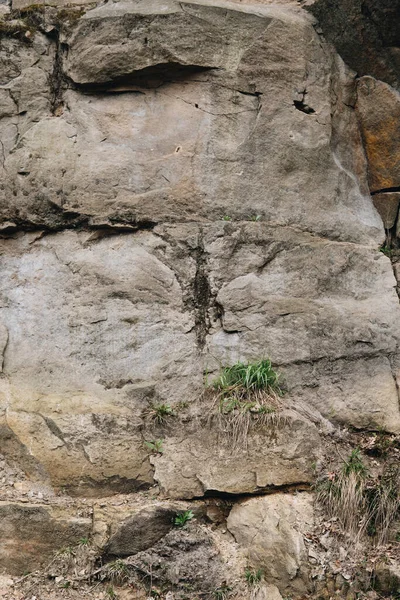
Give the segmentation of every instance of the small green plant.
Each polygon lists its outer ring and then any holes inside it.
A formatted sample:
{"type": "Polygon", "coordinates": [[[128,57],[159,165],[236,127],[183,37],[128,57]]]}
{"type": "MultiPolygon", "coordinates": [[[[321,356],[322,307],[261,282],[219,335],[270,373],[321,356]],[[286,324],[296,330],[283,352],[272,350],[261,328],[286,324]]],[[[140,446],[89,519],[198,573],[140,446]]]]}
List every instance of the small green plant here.
{"type": "Polygon", "coordinates": [[[251,221],[256,222],[260,221],[261,219],[261,215],[252,215],[250,218],[251,221]]]}
{"type": "Polygon", "coordinates": [[[245,578],[248,585],[249,586],[254,586],[258,584],[261,580],[263,576],[263,573],[261,569],[259,569],[255,570],[248,567],[245,570],[245,578]]]}
{"type": "Polygon", "coordinates": [[[225,215],[224,217],[223,215],[223,220],[226,221],[231,221],[232,219],[233,218],[227,215],[225,215]]]}
{"type": "Polygon", "coordinates": [[[188,522],[194,518],[194,513],[190,510],[186,510],[188,511],[181,512],[176,514],[173,521],[175,526],[178,527],[184,527],[188,522]]]}
{"type": "Polygon", "coordinates": [[[363,479],[367,477],[368,471],[362,460],[360,448],[355,448],[357,449],[353,449],[347,461],[344,461],[342,468],[343,475],[347,477],[353,473],[359,477],[363,479]]]}
{"type": "Polygon", "coordinates": [[[277,426],[283,419],[277,410],[282,406],[279,397],[282,393],[279,383],[279,377],[270,360],[266,359],[251,363],[244,363],[240,362],[228,367],[224,367],[219,375],[212,384],[215,398],[214,405],[218,404],[220,425],[224,432],[231,440],[233,448],[246,447],[249,429],[252,423],[258,422],[258,426],[277,426]]]}
{"type": "Polygon", "coordinates": [[[67,580],[59,585],[63,589],[67,589],[71,586],[71,582],[68,580],[67,580]]]}
{"type": "Polygon", "coordinates": [[[108,586],[106,590],[107,597],[111,600],[115,600],[117,599],[117,595],[113,587],[114,586],[108,586]]]}
{"type": "Polygon", "coordinates": [[[68,547],[64,547],[57,551],[59,556],[70,557],[75,555],[75,551],[74,551],[73,547],[69,546],[68,547]]]}
{"type": "Polygon", "coordinates": [[[390,258],[391,258],[393,253],[393,249],[386,245],[384,245],[379,248],[379,249],[384,255],[390,258]]]}
{"type": "Polygon", "coordinates": [[[162,403],[157,405],[152,405],[148,413],[151,419],[156,423],[160,425],[164,424],[168,418],[174,416],[173,410],[169,404],[162,403]]]}
{"type": "Polygon", "coordinates": [[[106,565],[105,571],[107,578],[116,583],[121,584],[128,579],[129,573],[129,568],[127,564],[121,559],[116,560],[111,562],[106,565]]]}
{"type": "Polygon", "coordinates": [[[214,596],[215,600],[227,600],[229,597],[231,589],[232,588],[226,585],[224,585],[219,587],[214,591],[214,596]]]}
{"type": "Polygon", "coordinates": [[[157,454],[162,454],[163,452],[163,444],[164,440],[162,439],[155,439],[157,440],[149,441],[145,441],[144,444],[152,453],[157,454]]]}
{"type": "Polygon", "coordinates": [[[78,545],[81,546],[88,546],[90,542],[88,537],[83,537],[78,541],[78,545]]]}

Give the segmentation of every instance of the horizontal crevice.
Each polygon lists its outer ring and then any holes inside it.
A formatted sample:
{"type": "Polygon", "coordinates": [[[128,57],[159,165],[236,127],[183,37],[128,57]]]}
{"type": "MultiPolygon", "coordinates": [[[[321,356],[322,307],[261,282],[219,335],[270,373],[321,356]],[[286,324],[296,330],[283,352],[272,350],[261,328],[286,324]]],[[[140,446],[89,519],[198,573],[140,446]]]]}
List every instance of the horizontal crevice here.
{"type": "Polygon", "coordinates": [[[241,493],[233,493],[216,490],[208,490],[201,496],[197,496],[192,500],[207,499],[213,498],[227,501],[237,501],[241,499],[280,493],[292,493],[306,491],[311,491],[312,484],[308,482],[296,482],[298,483],[286,484],[278,486],[271,485],[261,488],[259,488],[253,492],[241,493]]]}
{"type": "Polygon", "coordinates": [[[387,193],[400,192],[400,186],[396,186],[392,187],[384,188],[376,190],[370,192],[371,196],[373,196],[379,194],[387,193]]]}
{"type": "Polygon", "coordinates": [[[44,234],[54,234],[69,230],[75,230],[84,231],[106,235],[130,233],[134,233],[141,230],[152,230],[158,223],[150,220],[136,221],[121,220],[119,221],[111,219],[109,223],[94,224],[90,222],[89,217],[84,216],[73,222],[51,226],[46,224],[34,223],[22,220],[15,220],[5,225],[0,231],[0,237],[5,238],[12,237],[19,233],[41,232],[44,234]]]}
{"type": "Polygon", "coordinates": [[[176,81],[183,80],[195,74],[202,72],[210,71],[213,67],[204,67],[196,65],[185,65],[173,62],[167,62],[154,65],[134,71],[132,73],[119,77],[110,79],[100,83],[91,83],[89,82],[80,84],[75,82],[72,83],[76,88],[87,93],[109,92],[110,93],[135,92],[134,87],[154,89],[166,82],[171,80],[176,81]]]}

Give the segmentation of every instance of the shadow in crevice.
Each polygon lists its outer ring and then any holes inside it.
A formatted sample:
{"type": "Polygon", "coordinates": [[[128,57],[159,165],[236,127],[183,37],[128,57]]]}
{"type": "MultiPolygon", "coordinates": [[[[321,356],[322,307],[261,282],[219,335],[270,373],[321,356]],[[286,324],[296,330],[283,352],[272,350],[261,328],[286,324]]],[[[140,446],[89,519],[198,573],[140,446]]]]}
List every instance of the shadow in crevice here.
{"type": "Polygon", "coordinates": [[[168,82],[185,80],[196,74],[208,72],[215,69],[208,67],[203,67],[195,65],[183,65],[179,63],[171,62],[153,65],[133,72],[131,74],[116,78],[103,83],[91,84],[75,84],[76,89],[88,93],[98,93],[102,92],[113,93],[133,92],[142,93],[140,89],[155,89],[168,82]]]}

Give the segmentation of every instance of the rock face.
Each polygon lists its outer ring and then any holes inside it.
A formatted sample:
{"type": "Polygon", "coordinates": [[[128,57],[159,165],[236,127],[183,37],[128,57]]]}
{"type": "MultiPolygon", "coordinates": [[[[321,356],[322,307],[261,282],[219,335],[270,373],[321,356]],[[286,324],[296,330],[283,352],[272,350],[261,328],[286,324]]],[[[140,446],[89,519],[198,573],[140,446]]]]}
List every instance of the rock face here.
{"type": "Polygon", "coordinates": [[[317,18],[326,36],[335,46],[346,63],[360,75],[371,75],[396,87],[400,86],[400,36],[398,24],[400,20],[400,0],[306,0],[304,4],[317,18]]]}
{"type": "MultiPolygon", "coordinates": [[[[154,477],[142,433],[142,418],[151,403],[195,404],[203,389],[202,372],[216,372],[218,365],[268,356],[282,368],[293,402],[297,394],[326,417],[361,426],[400,430],[398,399],[389,359],[396,352],[399,336],[398,304],[390,262],[376,251],[383,238],[381,222],[367,193],[366,173],[356,115],[346,100],[356,93],[347,69],[314,31],[312,18],[298,8],[269,6],[255,8],[203,3],[154,2],[108,4],[87,12],[76,24],[61,31],[61,47],[39,34],[19,56],[19,63],[7,63],[4,77],[5,125],[19,136],[4,146],[2,213],[3,217],[2,266],[3,379],[1,383],[5,430],[15,436],[21,456],[28,447],[30,475],[81,494],[134,490],[151,484],[154,477]],[[53,83],[37,97],[38,81],[49,81],[53,83]],[[51,63],[57,54],[57,79],[51,63]],[[35,84],[22,85],[29,76],[35,84]],[[71,85],[65,91],[64,74],[71,85]],[[351,134],[352,146],[344,144],[351,134]]],[[[207,490],[239,492],[309,480],[296,447],[313,430],[304,423],[290,444],[284,438],[266,451],[279,458],[262,471],[248,452],[234,478],[218,452],[210,463],[208,447],[215,447],[217,432],[165,443],[166,455],[155,459],[156,479],[174,497],[195,496],[207,490]],[[284,446],[294,462],[283,471],[279,450],[284,446]],[[180,446],[188,475],[181,476],[176,445],[180,446]]],[[[18,43],[6,38],[5,49],[18,43]]]]}
{"type": "Polygon", "coordinates": [[[155,470],[154,476],[161,488],[168,496],[178,498],[191,498],[218,493],[239,494],[259,492],[266,489],[289,485],[300,486],[310,484],[313,477],[311,465],[317,460],[320,452],[320,440],[316,427],[292,411],[283,411],[279,416],[277,422],[273,421],[258,425],[254,423],[247,434],[246,447],[233,448],[233,441],[223,426],[214,424],[197,428],[192,433],[186,429],[179,437],[171,436],[165,441],[163,454],[154,458],[155,470]]]}
{"type": "Polygon", "coordinates": [[[281,591],[289,587],[299,592],[307,591],[308,579],[306,564],[306,553],[302,533],[312,526],[313,515],[312,504],[312,499],[309,494],[291,495],[279,495],[261,497],[247,500],[235,506],[229,516],[227,522],[228,529],[232,533],[239,544],[247,548],[250,563],[263,568],[267,578],[278,585],[281,591]]]}
{"type": "Polygon", "coordinates": [[[400,158],[399,154],[400,132],[400,94],[388,85],[369,77],[364,77],[359,80],[357,99],[357,111],[359,115],[369,166],[369,184],[371,191],[375,194],[380,191],[390,191],[394,188],[400,188],[400,158]]]}
{"type": "MultiPolygon", "coordinates": [[[[267,580],[251,598],[279,598],[279,593],[307,594],[309,587],[303,536],[312,520],[310,488],[314,467],[325,447],[322,435],[339,425],[400,433],[399,376],[400,308],[390,259],[379,251],[388,230],[395,235],[399,202],[399,100],[395,62],[397,39],[391,28],[391,8],[381,22],[390,40],[367,69],[363,51],[351,65],[364,77],[357,78],[320,34],[315,18],[297,3],[150,0],[122,0],[85,10],[30,9],[4,17],[0,31],[0,229],[0,445],[2,465],[24,472],[24,483],[6,494],[30,488],[52,490],[47,504],[3,506],[7,527],[6,550],[0,554],[0,569],[23,571],[12,542],[28,536],[49,556],[48,530],[56,531],[53,549],[87,535],[85,518],[60,509],[52,492],[97,498],[123,492],[141,498],[132,510],[121,510],[119,517],[95,516],[89,531],[100,539],[106,556],[130,556],[155,566],[155,577],[221,598],[232,582],[224,581],[224,571],[243,572],[246,561],[265,572],[267,580]],[[267,358],[280,370],[283,390],[281,410],[268,421],[251,415],[234,443],[216,402],[209,401],[205,388],[224,366],[267,358]],[[204,510],[208,520],[178,531],[171,526],[177,500],[192,501],[213,495],[229,502],[228,532],[223,530],[226,512],[204,510]],[[166,504],[149,507],[145,490],[156,485],[166,504]],[[30,527],[15,525],[19,513],[30,527]],[[156,418],[161,406],[167,418],[156,418]]],[[[355,31],[345,30],[343,50],[336,33],[348,4],[338,0],[330,36],[345,59],[363,23],[358,2],[354,4],[355,31]]],[[[323,0],[305,3],[325,26],[326,10],[323,0]]],[[[377,47],[377,32],[364,50],[377,47]]]]}
{"type": "Polygon", "coordinates": [[[49,507],[45,505],[31,504],[20,504],[0,502],[0,511],[2,526],[2,542],[0,550],[0,563],[2,569],[11,574],[18,574],[25,573],[47,562],[53,555],[55,547],[64,548],[77,543],[81,539],[88,535],[91,529],[91,519],[71,515],[71,511],[49,507]]]}

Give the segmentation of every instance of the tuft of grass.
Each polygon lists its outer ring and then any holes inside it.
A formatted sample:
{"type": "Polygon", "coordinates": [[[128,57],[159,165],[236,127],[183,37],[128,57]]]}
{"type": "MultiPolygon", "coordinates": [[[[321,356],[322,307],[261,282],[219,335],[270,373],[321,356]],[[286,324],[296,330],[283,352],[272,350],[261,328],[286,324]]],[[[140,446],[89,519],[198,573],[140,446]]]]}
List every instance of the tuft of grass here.
{"type": "Polygon", "coordinates": [[[343,530],[351,535],[354,540],[358,540],[365,532],[366,523],[364,517],[364,493],[367,471],[361,458],[360,451],[356,449],[351,452],[348,460],[343,462],[341,470],[337,473],[329,473],[328,477],[321,482],[317,487],[317,497],[320,503],[324,505],[328,513],[331,517],[336,516],[339,520],[343,530]]]}
{"type": "Polygon", "coordinates": [[[81,546],[88,546],[90,542],[89,538],[87,537],[83,537],[78,541],[78,545],[81,546]]]}
{"type": "Polygon", "coordinates": [[[117,595],[113,587],[114,586],[108,586],[106,590],[106,594],[109,599],[111,600],[115,600],[117,599],[117,595]]]}
{"type": "Polygon", "coordinates": [[[255,363],[238,363],[229,367],[225,367],[218,378],[213,383],[214,388],[223,391],[230,391],[239,388],[248,392],[261,390],[270,391],[281,393],[278,381],[279,377],[277,373],[274,369],[270,360],[266,359],[255,363]]]}
{"type": "Polygon", "coordinates": [[[354,449],[348,459],[343,462],[341,470],[337,473],[329,473],[327,477],[317,485],[317,499],[326,509],[330,517],[338,517],[343,532],[347,534],[352,543],[358,543],[364,536],[371,536],[378,545],[388,541],[394,523],[399,516],[400,506],[400,467],[388,467],[378,480],[371,479],[364,463],[359,449],[354,449]]]}
{"type": "Polygon", "coordinates": [[[10,37],[18,39],[25,42],[30,43],[31,41],[31,36],[32,32],[30,27],[22,20],[9,20],[5,18],[0,18],[0,37],[10,37]]]}
{"type": "Polygon", "coordinates": [[[225,221],[232,221],[232,217],[229,216],[229,215],[225,215],[221,218],[225,221]]]}
{"type": "Polygon", "coordinates": [[[230,586],[224,585],[223,585],[214,590],[214,596],[215,600],[227,600],[229,597],[231,590],[230,586]]]}
{"type": "Polygon", "coordinates": [[[56,19],[58,24],[61,25],[65,23],[74,24],[85,14],[86,10],[82,7],[78,7],[68,6],[69,7],[62,8],[57,12],[56,19]]]}
{"type": "Polygon", "coordinates": [[[116,559],[116,560],[109,563],[105,566],[105,578],[109,579],[113,583],[118,584],[122,584],[128,579],[129,575],[129,567],[124,561],[120,559],[116,559]]]}
{"type": "Polygon", "coordinates": [[[148,412],[148,417],[152,420],[157,424],[161,425],[165,423],[169,417],[175,416],[173,410],[169,404],[161,403],[163,404],[153,404],[150,408],[148,412]]]}
{"type": "Polygon", "coordinates": [[[248,567],[245,570],[245,577],[247,584],[251,587],[257,585],[261,580],[263,576],[263,573],[261,569],[259,569],[255,570],[248,567]]]}
{"type": "Polygon", "coordinates": [[[389,246],[388,245],[384,245],[380,247],[379,250],[381,252],[386,256],[390,258],[391,258],[393,253],[393,249],[389,246]]]}
{"type": "Polygon", "coordinates": [[[279,409],[281,405],[279,398],[282,394],[279,384],[279,377],[270,360],[265,359],[254,363],[239,363],[223,368],[218,378],[213,382],[212,387],[216,398],[214,404],[218,404],[218,412],[220,416],[220,424],[231,439],[233,447],[246,447],[249,428],[256,417],[259,425],[277,425],[280,421],[279,409]]]}
{"type": "Polygon", "coordinates": [[[157,440],[149,441],[144,441],[144,445],[149,449],[151,453],[158,454],[162,454],[163,452],[163,444],[164,440],[162,439],[155,439],[157,440]]]}
{"type": "Polygon", "coordinates": [[[177,513],[177,514],[174,518],[174,525],[177,527],[184,527],[188,522],[194,518],[194,513],[190,510],[188,510],[183,512],[177,513]]]}
{"type": "Polygon", "coordinates": [[[362,460],[361,452],[359,448],[355,448],[357,449],[353,449],[347,461],[344,461],[342,468],[343,476],[348,477],[352,474],[354,474],[361,479],[365,479],[368,475],[368,470],[364,464],[362,460]]]}

